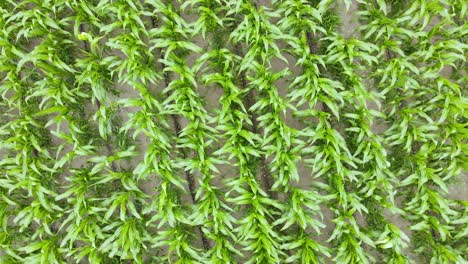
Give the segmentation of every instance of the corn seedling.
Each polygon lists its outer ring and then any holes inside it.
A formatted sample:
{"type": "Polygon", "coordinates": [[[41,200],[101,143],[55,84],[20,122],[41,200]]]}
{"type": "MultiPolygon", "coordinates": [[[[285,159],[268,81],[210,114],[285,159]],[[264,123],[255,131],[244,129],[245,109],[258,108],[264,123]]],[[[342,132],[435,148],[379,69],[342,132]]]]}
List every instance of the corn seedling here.
{"type": "Polygon", "coordinates": [[[275,0],[271,1],[249,0],[0,0],[0,263],[8,263],[338,263],[343,264],[390,263],[464,264],[468,262],[467,141],[468,101],[466,97],[467,3],[462,0],[337,0],[275,0]]]}

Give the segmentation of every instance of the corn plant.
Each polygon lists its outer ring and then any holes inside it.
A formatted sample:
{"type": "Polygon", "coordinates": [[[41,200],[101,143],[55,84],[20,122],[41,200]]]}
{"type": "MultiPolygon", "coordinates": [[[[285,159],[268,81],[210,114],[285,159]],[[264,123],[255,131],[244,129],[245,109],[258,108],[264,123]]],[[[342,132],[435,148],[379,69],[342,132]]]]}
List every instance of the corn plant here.
{"type": "Polygon", "coordinates": [[[466,21],[468,4],[461,0],[370,1],[260,0],[69,0],[0,0],[0,263],[395,263],[466,263],[468,259],[468,224],[466,186],[468,168],[466,74],[467,30],[466,21]]]}

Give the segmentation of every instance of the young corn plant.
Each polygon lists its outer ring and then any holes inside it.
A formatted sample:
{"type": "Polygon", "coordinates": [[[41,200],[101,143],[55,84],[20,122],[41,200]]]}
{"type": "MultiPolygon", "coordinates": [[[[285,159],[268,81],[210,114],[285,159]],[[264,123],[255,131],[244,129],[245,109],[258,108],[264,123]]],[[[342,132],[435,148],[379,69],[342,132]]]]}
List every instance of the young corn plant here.
{"type": "Polygon", "coordinates": [[[464,0],[364,1],[273,0],[187,0],[5,0],[0,2],[0,263],[14,263],[394,263],[462,264],[468,262],[468,205],[466,193],[468,101],[466,97],[467,4],[464,0]]]}

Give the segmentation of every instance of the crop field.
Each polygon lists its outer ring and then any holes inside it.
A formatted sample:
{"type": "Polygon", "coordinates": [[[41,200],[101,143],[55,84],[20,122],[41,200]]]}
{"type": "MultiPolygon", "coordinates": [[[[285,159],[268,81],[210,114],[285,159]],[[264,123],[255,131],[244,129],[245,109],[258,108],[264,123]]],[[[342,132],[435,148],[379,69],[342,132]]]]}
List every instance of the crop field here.
{"type": "Polygon", "coordinates": [[[69,0],[0,0],[0,263],[50,264],[63,263],[198,263],[227,264],[231,263],[370,264],[468,264],[468,99],[467,94],[468,4],[466,0],[69,0]]]}

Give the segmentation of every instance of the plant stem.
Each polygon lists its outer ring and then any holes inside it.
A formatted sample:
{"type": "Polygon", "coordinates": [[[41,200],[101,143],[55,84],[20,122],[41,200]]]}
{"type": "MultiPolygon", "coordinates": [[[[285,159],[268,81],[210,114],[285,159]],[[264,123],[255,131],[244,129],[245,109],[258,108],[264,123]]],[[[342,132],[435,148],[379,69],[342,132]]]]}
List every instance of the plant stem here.
{"type": "MultiPolygon", "coordinates": [[[[188,183],[189,191],[192,201],[193,204],[196,204],[196,197],[195,192],[196,190],[194,177],[193,176],[189,171],[185,170],[185,179],[186,179],[188,183]]],[[[182,129],[179,121],[179,117],[175,114],[172,114],[171,116],[175,129],[175,133],[177,138],[179,136],[182,129]]],[[[204,249],[209,250],[210,248],[210,244],[208,240],[204,234],[201,228],[201,226],[198,226],[197,228],[199,232],[201,241],[204,249]]],[[[164,73],[164,79],[166,87],[168,87],[170,83],[170,78],[169,73],[164,73]]],[[[183,159],[186,159],[188,155],[187,154],[184,149],[180,149],[180,153],[183,159]]]]}
{"type": "MultiPolygon", "coordinates": [[[[261,179],[263,183],[265,189],[269,196],[276,199],[276,193],[271,191],[272,185],[272,177],[267,165],[265,157],[262,155],[260,158],[260,167],[261,179]]],[[[252,127],[251,132],[258,134],[259,132],[257,117],[257,114],[252,112],[250,116],[250,119],[252,123],[252,127]]],[[[247,112],[254,105],[253,98],[255,98],[257,95],[255,91],[251,91],[251,96],[247,96],[246,101],[245,99],[247,112]]],[[[241,87],[244,91],[247,87],[247,83],[245,77],[245,72],[241,72],[241,87]]],[[[237,50],[241,50],[240,45],[236,45],[238,46],[237,50]]]]}
{"type": "MultiPolygon", "coordinates": [[[[195,181],[193,175],[189,171],[185,171],[185,178],[188,183],[189,192],[194,205],[196,202],[196,197],[195,190],[196,192],[195,181]]],[[[176,114],[172,114],[171,116],[175,130],[176,137],[179,136],[182,129],[179,118],[176,114]]],[[[200,226],[197,227],[199,233],[200,239],[205,250],[210,250],[210,244],[208,240],[204,234],[200,226]]],[[[168,87],[171,81],[171,78],[168,72],[163,73],[164,79],[165,87],[168,87]]],[[[151,16],[151,23],[153,28],[157,28],[157,23],[155,18],[151,16]]],[[[180,151],[183,159],[186,159],[188,155],[182,148],[180,151]]],[[[161,49],[157,49],[157,53],[161,55],[161,49]]],[[[170,96],[170,94],[167,95],[170,96]]]]}
{"type": "MultiPolygon", "coordinates": [[[[104,144],[107,150],[107,155],[112,156],[114,155],[113,147],[112,146],[109,141],[110,140],[104,140],[104,144]]],[[[88,41],[83,40],[82,42],[84,46],[84,50],[89,53],[90,51],[91,53],[89,45],[87,42],[88,41]]],[[[118,169],[114,161],[112,161],[110,165],[112,170],[117,173],[118,169]]],[[[79,28],[80,32],[85,32],[84,25],[82,24],[80,24],[79,28]]],[[[101,106],[101,103],[97,100],[96,101],[96,106],[98,110],[101,106]]]]}
{"type": "MultiPolygon", "coordinates": [[[[88,53],[90,50],[89,45],[84,39],[83,41],[84,48],[88,53]]],[[[82,24],[80,24],[79,28],[80,32],[85,32],[84,25],[82,24]]]]}

